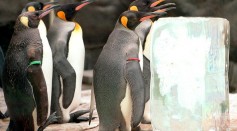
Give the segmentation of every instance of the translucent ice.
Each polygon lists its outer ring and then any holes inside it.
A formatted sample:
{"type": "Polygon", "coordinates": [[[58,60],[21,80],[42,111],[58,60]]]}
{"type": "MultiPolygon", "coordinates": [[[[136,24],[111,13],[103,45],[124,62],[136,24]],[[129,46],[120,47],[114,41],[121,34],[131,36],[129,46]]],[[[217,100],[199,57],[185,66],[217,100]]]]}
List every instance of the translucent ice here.
{"type": "Polygon", "coordinates": [[[229,119],[228,84],[229,38],[229,23],[226,19],[218,18],[181,18],[162,18],[155,22],[151,30],[150,60],[151,64],[151,71],[152,75],[151,80],[151,107],[152,125],[155,131],[223,131],[228,130],[229,119]]]}

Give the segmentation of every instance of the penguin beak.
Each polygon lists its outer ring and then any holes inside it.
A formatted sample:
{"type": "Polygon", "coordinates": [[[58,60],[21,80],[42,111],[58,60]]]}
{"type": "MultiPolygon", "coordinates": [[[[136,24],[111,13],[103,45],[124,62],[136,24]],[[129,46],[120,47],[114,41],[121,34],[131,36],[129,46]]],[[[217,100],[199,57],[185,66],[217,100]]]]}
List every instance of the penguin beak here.
{"type": "Polygon", "coordinates": [[[50,6],[52,7],[45,9],[47,10],[43,10],[39,11],[39,19],[41,19],[47,15],[55,8],[60,7],[60,5],[53,5],[55,6],[50,6]]]}
{"type": "Polygon", "coordinates": [[[166,12],[148,12],[150,13],[145,13],[141,15],[140,22],[142,22],[142,21],[156,17],[159,17],[164,15],[168,13],[166,12]]]}
{"type": "Polygon", "coordinates": [[[96,0],[85,0],[81,2],[76,6],[75,11],[78,11],[85,6],[95,1],[96,0]]]}
{"type": "Polygon", "coordinates": [[[166,0],[157,0],[151,4],[150,7],[154,7],[161,3],[162,2],[166,0]]]}
{"type": "Polygon", "coordinates": [[[154,12],[166,12],[170,10],[176,9],[176,7],[174,7],[176,4],[174,3],[169,3],[155,7],[153,7],[150,9],[154,12]],[[172,7],[172,6],[173,6],[173,7],[172,7]]]}
{"type": "Polygon", "coordinates": [[[59,2],[54,1],[56,2],[49,2],[43,3],[44,5],[43,10],[45,10],[49,8],[58,3],[59,2]]]}

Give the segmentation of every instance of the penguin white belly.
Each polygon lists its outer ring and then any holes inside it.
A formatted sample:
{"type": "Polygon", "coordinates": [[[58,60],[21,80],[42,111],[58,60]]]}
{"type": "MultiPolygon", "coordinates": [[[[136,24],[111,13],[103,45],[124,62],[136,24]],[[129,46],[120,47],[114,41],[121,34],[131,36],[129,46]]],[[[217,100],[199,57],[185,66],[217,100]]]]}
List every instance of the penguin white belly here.
{"type": "Polygon", "coordinates": [[[140,65],[142,72],[143,70],[143,51],[142,44],[139,38],[139,56],[138,54],[140,61],[140,65]]]}
{"type": "Polygon", "coordinates": [[[47,87],[48,99],[48,113],[47,118],[50,114],[51,101],[52,85],[52,80],[53,64],[52,51],[47,38],[46,36],[47,34],[45,25],[43,21],[41,20],[39,25],[38,27],[40,34],[41,40],[42,38],[43,48],[43,54],[42,65],[42,69],[46,83],[47,87]]]}
{"type": "Polygon", "coordinates": [[[34,131],[37,131],[39,127],[37,123],[37,113],[36,108],[35,108],[32,113],[33,120],[34,126],[34,131]]]}
{"type": "Polygon", "coordinates": [[[126,87],[126,91],[125,96],[121,103],[120,104],[122,114],[124,119],[126,123],[126,130],[130,131],[131,130],[131,126],[132,110],[132,103],[131,90],[129,84],[127,84],[126,87]]]}
{"type": "Polygon", "coordinates": [[[70,118],[70,113],[76,109],[77,109],[81,101],[81,94],[82,80],[84,68],[85,50],[84,43],[82,37],[82,33],[83,32],[74,30],[71,35],[71,37],[69,41],[69,50],[67,59],[70,63],[74,69],[76,73],[76,86],[75,90],[74,97],[71,104],[70,105],[67,109],[64,109],[62,105],[62,94],[60,97],[60,106],[62,110],[63,116],[63,121],[67,123],[70,118]]]}

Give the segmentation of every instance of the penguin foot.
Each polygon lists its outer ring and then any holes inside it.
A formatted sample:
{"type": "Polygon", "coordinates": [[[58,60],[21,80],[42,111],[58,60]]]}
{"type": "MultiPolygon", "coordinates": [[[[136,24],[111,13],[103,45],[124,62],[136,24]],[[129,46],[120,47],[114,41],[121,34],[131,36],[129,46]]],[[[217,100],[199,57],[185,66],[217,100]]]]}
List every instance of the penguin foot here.
{"type": "Polygon", "coordinates": [[[0,119],[5,119],[5,115],[0,111],[0,119]]]}
{"type": "Polygon", "coordinates": [[[61,117],[56,116],[56,112],[52,113],[44,123],[43,125],[38,128],[38,131],[42,131],[49,125],[58,121],[58,117],[59,118],[61,117]]]}
{"type": "Polygon", "coordinates": [[[89,118],[85,117],[79,117],[85,114],[90,112],[90,110],[80,110],[82,111],[78,111],[70,114],[70,118],[69,122],[74,122],[78,123],[84,121],[89,121],[89,118]]]}
{"type": "Polygon", "coordinates": [[[143,118],[141,122],[143,124],[151,124],[151,121],[143,118]]]}
{"type": "Polygon", "coordinates": [[[9,117],[9,114],[7,110],[5,113],[4,115],[0,110],[0,119],[5,119],[9,117]]]}

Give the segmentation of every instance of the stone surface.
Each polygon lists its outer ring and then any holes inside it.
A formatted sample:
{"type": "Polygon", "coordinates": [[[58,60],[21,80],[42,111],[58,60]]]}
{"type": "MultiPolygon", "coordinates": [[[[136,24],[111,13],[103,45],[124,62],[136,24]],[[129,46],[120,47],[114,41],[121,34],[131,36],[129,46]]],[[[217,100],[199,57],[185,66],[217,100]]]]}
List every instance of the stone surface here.
{"type": "MultiPolygon", "coordinates": [[[[44,130],[47,131],[78,131],[82,130],[89,131],[97,131],[98,129],[98,124],[99,122],[97,115],[96,110],[95,111],[93,115],[95,117],[97,117],[93,120],[92,121],[91,125],[89,126],[88,122],[76,123],[59,124],[55,124],[51,125],[44,130]]],[[[231,94],[229,95],[230,105],[230,131],[237,131],[237,94],[231,94]]],[[[80,105],[79,109],[87,109],[89,108],[90,96],[90,91],[91,85],[83,85],[83,89],[86,89],[81,93],[83,93],[82,97],[83,101],[82,105],[80,105]]],[[[5,105],[3,93],[1,87],[0,90],[0,110],[4,112],[5,112],[6,108],[6,105],[5,105]]],[[[0,120],[0,131],[4,131],[7,129],[9,121],[9,119],[4,119],[6,120],[0,120]]],[[[143,130],[144,131],[152,131],[152,128],[150,124],[142,124],[141,127],[143,130]]],[[[89,114],[85,115],[88,116],[88,115],[89,114]]]]}
{"type": "Polygon", "coordinates": [[[196,131],[223,130],[227,130],[229,122],[228,111],[229,111],[228,104],[228,77],[229,55],[229,23],[226,19],[216,18],[182,18],[163,18],[154,23],[151,31],[152,35],[151,42],[151,70],[152,75],[151,82],[151,104],[152,124],[156,130],[161,130],[172,131],[176,129],[184,131],[196,131]],[[188,127],[186,123],[189,123],[188,127]]]}

